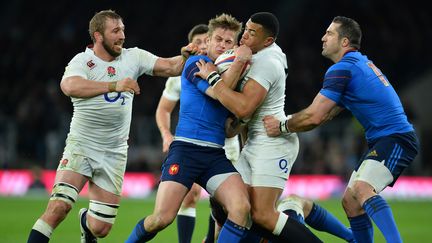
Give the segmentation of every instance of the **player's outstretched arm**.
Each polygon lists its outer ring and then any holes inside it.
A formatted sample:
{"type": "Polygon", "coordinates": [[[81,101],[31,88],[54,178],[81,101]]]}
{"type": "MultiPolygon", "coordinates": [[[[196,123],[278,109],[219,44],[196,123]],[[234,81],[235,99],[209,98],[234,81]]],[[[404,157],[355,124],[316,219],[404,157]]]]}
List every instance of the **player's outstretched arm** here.
{"type": "Polygon", "coordinates": [[[102,94],[110,92],[123,92],[125,91],[137,94],[141,93],[138,85],[137,81],[130,78],[125,78],[121,80],[112,82],[108,82],[88,80],[83,78],[79,76],[72,76],[64,79],[60,82],[61,89],[65,95],[76,98],[88,98],[96,96],[102,94]]]}
{"type": "Polygon", "coordinates": [[[277,119],[273,116],[265,116],[263,119],[264,124],[268,136],[278,136],[282,133],[299,132],[307,131],[311,130],[325,122],[332,119],[335,116],[343,109],[337,106],[337,104],[332,100],[319,93],[314,99],[311,105],[305,109],[299,112],[292,115],[288,116],[287,120],[281,121],[277,119]]]}
{"type": "Polygon", "coordinates": [[[153,71],[153,75],[155,76],[168,77],[179,76],[181,73],[183,69],[185,63],[188,57],[191,55],[197,54],[197,53],[199,49],[197,45],[193,43],[189,43],[188,45],[181,48],[181,55],[169,58],[163,58],[159,57],[156,61],[153,71]]]}

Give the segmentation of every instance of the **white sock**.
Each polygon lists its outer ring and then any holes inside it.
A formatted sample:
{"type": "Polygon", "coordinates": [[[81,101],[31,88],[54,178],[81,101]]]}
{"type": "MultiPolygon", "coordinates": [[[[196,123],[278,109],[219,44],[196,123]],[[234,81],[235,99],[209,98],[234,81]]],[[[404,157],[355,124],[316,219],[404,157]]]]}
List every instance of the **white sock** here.
{"type": "Polygon", "coordinates": [[[44,221],[42,219],[38,219],[34,225],[33,228],[34,230],[38,231],[47,237],[50,238],[51,234],[52,236],[53,228],[44,221]]]}
{"type": "Polygon", "coordinates": [[[275,227],[272,233],[278,236],[282,231],[288,219],[288,215],[287,215],[283,213],[279,212],[279,216],[275,227]]]}
{"type": "Polygon", "coordinates": [[[177,215],[187,216],[192,217],[196,217],[196,208],[188,207],[185,208],[181,207],[178,212],[177,215]]]}

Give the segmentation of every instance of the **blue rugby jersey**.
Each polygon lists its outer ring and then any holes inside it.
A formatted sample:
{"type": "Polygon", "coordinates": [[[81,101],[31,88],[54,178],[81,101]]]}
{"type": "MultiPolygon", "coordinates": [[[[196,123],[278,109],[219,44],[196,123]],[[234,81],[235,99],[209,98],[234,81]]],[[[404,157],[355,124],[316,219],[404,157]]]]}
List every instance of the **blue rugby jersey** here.
{"type": "Polygon", "coordinates": [[[180,104],[179,119],[175,136],[203,141],[217,144],[223,146],[225,138],[225,122],[228,116],[229,112],[219,101],[213,99],[205,94],[205,92],[209,86],[207,81],[199,77],[195,77],[194,73],[199,71],[199,70],[195,63],[201,59],[205,60],[207,62],[213,62],[206,56],[201,56],[191,56],[186,63],[181,76],[181,85],[180,104]]]}
{"type": "Polygon", "coordinates": [[[384,74],[364,55],[357,51],[352,51],[345,54],[341,60],[330,67],[326,72],[323,83],[323,87],[320,91],[321,94],[334,101],[339,105],[351,111],[365,129],[366,137],[368,141],[384,136],[396,133],[403,133],[413,131],[413,126],[409,123],[399,98],[396,92],[384,74]]]}

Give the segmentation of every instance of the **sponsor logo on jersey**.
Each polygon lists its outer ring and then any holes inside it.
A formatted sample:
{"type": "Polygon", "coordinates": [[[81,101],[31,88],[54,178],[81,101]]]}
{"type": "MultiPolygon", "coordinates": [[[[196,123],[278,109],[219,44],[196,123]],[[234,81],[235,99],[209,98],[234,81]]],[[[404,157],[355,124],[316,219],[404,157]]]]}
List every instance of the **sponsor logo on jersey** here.
{"type": "Polygon", "coordinates": [[[367,157],[377,157],[378,155],[376,151],[377,150],[374,150],[370,152],[367,154],[367,157]]]}
{"type": "Polygon", "coordinates": [[[65,158],[61,160],[60,163],[60,167],[62,168],[66,167],[66,166],[68,163],[68,159],[65,158]]]}
{"type": "Polygon", "coordinates": [[[169,171],[168,171],[170,175],[174,175],[178,174],[179,170],[179,165],[177,164],[173,164],[169,167],[169,171]]]}
{"type": "Polygon", "coordinates": [[[107,70],[108,76],[111,77],[115,76],[116,74],[116,69],[114,67],[110,66],[107,68],[107,70]]]}
{"type": "Polygon", "coordinates": [[[91,69],[92,69],[97,65],[92,61],[94,60],[91,60],[87,62],[87,66],[91,69]]]}

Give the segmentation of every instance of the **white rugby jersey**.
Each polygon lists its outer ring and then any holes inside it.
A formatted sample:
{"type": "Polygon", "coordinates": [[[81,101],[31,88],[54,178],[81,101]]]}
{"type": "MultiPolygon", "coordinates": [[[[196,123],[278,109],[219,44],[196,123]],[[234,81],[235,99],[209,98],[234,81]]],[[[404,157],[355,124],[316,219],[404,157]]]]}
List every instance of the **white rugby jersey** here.
{"type": "Polygon", "coordinates": [[[287,62],[286,57],[279,46],[275,42],[272,45],[258,52],[252,56],[251,67],[241,85],[242,90],[247,79],[253,79],[266,89],[268,92],[262,104],[258,107],[248,123],[248,138],[251,139],[257,136],[267,137],[264,125],[262,119],[267,115],[272,115],[279,119],[283,119],[285,116],[284,110],[285,92],[286,82],[285,84],[286,76],[287,62]]]}
{"type": "MultiPolygon", "coordinates": [[[[127,149],[127,142],[129,135],[132,111],[133,94],[128,92],[110,92],[110,93],[98,95],[91,98],[71,98],[74,109],[67,142],[77,142],[82,145],[97,149],[106,150],[106,149],[123,152],[127,149]]],[[[78,54],[71,60],[66,68],[62,79],[73,76],[79,76],[89,80],[104,82],[118,81],[128,77],[135,80],[142,74],[153,75],[153,68],[158,57],[144,50],[137,48],[123,49],[121,55],[111,62],[107,62],[99,58],[94,54],[93,49],[88,48],[83,52],[78,54]]]]}
{"type": "Polygon", "coordinates": [[[180,99],[181,83],[181,76],[176,76],[178,77],[172,77],[168,78],[166,82],[165,87],[162,94],[165,98],[171,101],[177,101],[180,99]]]}

